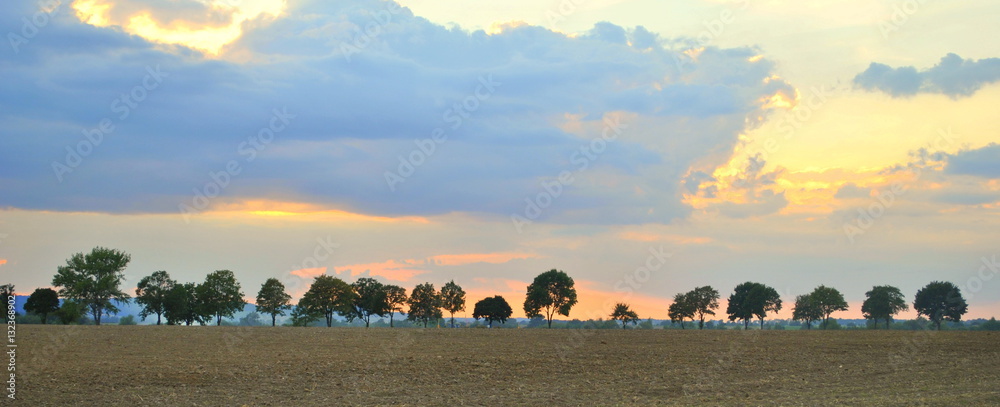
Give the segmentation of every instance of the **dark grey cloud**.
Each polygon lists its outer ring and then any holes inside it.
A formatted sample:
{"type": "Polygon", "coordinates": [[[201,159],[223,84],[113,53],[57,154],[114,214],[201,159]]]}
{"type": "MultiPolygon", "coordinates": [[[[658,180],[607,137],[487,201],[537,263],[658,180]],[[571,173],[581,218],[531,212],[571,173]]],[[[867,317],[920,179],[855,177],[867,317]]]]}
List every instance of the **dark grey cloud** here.
{"type": "MultiPolygon", "coordinates": [[[[0,141],[1,206],[51,210],[115,212],[175,212],[233,160],[241,166],[218,198],[295,200],[384,215],[433,214],[462,211],[504,215],[520,211],[525,198],[543,190],[540,182],[577,169],[580,150],[601,136],[604,117],[623,115],[628,126],[621,137],[605,145],[542,219],[598,223],[667,221],[687,213],[678,193],[689,165],[712,152],[729,149],[759,112],[761,99],[791,86],[780,81],[762,81],[774,73],[769,61],[747,62],[757,50],[707,48],[697,60],[683,60],[660,44],[657,36],[640,27],[630,31],[606,22],[597,25],[589,34],[573,38],[535,26],[514,27],[494,35],[436,25],[388,2],[360,0],[336,3],[303,1],[290,4],[286,15],[270,24],[246,24],[248,32],[224,52],[243,57],[239,63],[204,58],[190,49],[153,44],[115,28],[97,28],[81,23],[69,13],[58,14],[19,50],[0,46],[0,141]],[[415,150],[414,140],[427,139],[439,127],[450,137],[393,192],[382,176],[415,150]],[[51,164],[66,162],[67,152],[86,140],[82,132],[97,127],[107,118],[116,128],[59,183],[51,164]],[[270,121],[276,108],[296,116],[250,161],[245,148],[270,121]],[[152,69],[167,75],[122,117],[121,98],[143,84],[152,69]],[[500,85],[455,125],[456,111],[489,77],[500,85]],[[560,124],[571,116],[583,123],[583,132],[568,132],[560,124]],[[687,128],[702,120],[711,127],[687,128]]],[[[36,9],[20,1],[0,4],[0,32],[15,31],[36,9]]]]}
{"type": "Polygon", "coordinates": [[[1000,58],[989,58],[977,60],[966,59],[950,52],[936,65],[924,71],[912,66],[893,68],[887,65],[873,62],[865,71],[855,76],[853,83],[864,90],[884,92],[894,97],[914,96],[918,93],[939,93],[955,98],[970,96],[983,87],[1000,80],[1000,58]]]}

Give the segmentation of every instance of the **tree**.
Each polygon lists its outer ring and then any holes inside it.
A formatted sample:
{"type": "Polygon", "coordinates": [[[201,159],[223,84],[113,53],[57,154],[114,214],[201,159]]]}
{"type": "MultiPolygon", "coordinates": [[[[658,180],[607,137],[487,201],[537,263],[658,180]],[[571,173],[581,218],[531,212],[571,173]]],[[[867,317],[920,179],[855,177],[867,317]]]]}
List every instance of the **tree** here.
{"type": "Polygon", "coordinates": [[[285,292],[285,285],[275,278],[268,278],[262,285],[256,297],[256,306],[257,310],[272,317],[272,327],[276,325],[276,317],[280,315],[285,315],[285,310],[291,307],[289,304],[291,296],[285,292]]]}
{"type": "Polygon", "coordinates": [[[304,308],[300,315],[321,315],[325,317],[327,327],[332,327],[333,317],[335,313],[345,316],[351,314],[354,297],[354,290],[349,284],[338,278],[326,275],[321,275],[316,277],[314,281],[299,303],[299,307],[304,308]]]}
{"type": "Polygon", "coordinates": [[[527,293],[524,305],[524,310],[527,317],[532,318],[540,315],[544,316],[548,323],[548,327],[551,328],[553,318],[556,313],[565,316],[569,316],[570,309],[577,303],[577,295],[574,285],[574,280],[563,271],[552,269],[552,270],[539,274],[527,288],[527,293]]]}
{"type": "Polygon", "coordinates": [[[24,305],[24,311],[40,315],[42,324],[46,324],[48,315],[59,310],[60,306],[57,292],[49,288],[38,288],[31,294],[24,305]]]}
{"type": "Polygon", "coordinates": [[[197,294],[197,285],[193,283],[185,283],[183,284],[175,284],[171,290],[167,293],[164,303],[164,315],[168,325],[174,325],[185,324],[188,326],[196,322],[205,322],[199,312],[202,307],[199,304],[197,294]]]}
{"type": "Polygon", "coordinates": [[[799,321],[805,322],[807,329],[811,329],[811,324],[823,318],[823,314],[812,298],[810,294],[804,294],[796,297],[795,304],[793,310],[793,319],[799,321]]]}
{"type": "Polygon", "coordinates": [[[822,285],[809,294],[810,299],[816,308],[824,317],[823,327],[830,325],[830,315],[836,311],[847,311],[848,305],[839,291],[833,288],[822,285]]]}
{"type": "Polygon", "coordinates": [[[84,312],[83,308],[79,304],[72,300],[65,300],[55,313],[61,324],[67,325],[75,321],[78,321],[83,316],[84,312]]]}
{"type": "Polygon", "coordinates": [[[672,323],[680,323],[682,329],[686,329],[684,323],[685,319],[689,318],[693,319],[695,315],[695,311],[690,301],[688,301],[687,293],[679,293],[675,295],[673,303],[668,307],[668,315],[672,323]]]}
{"type": "MultiPolygon", "coordinates": [[[[6,284],[1,286],[0,287],[0,298],[5,302],[9,301],[9,297],[15,297],[15,286],[12,284],[6,284]]],[[[9,322],[10,315],[6,312],[2,313],[5,323],[9,322]]]]}
{"type": "Polygon", "coordinates": [[[402,313],[403,309],[402,306],[408,303],[408,297],[405,288],[394,285],[387,285],[383,288],[386,294],[386,302],[388,306],[387,310],[390,318],[390,327],[393,327],[393,319],[396,312],[402,313]]]}
{"type": "Polygon", "coordinates": [[[887,330],[893,319],[893,315],[908,309],[907,304],[903,295],[897,287],[889,286],[876,286],[870,291],[866,292],[866,299],[862,305],[862,311],[864,318],[874,321],[877,328],[877,320],[885,320],[887,330]]]}
{"type": "Polygon", "coordinates": [[[59,266],[57,272],[52,281],[52,286],[59,287],[59,295],[65,298],[75,300],[92,314],[96,325],[100,325],[102,316],[118,313],[119,309],[111,301],[122,302],[127,300],[131,297],[120,289],[120,285],[124,278],[123,271],[130,261],[130,255],[117,250],[100,247],[96,247],[89,254],[77,253],[67,260],[65,266],[59,266]]]}
{"type": "Polygon", "coordinates": [[[623,330],[629,322],[635,324],[638,322],[639,318],[636,312],[632,311],[628,305],[623,303],[617,303],[615,306],[611,315],[611,319],[621,321],[623,330]]]}
{"type": "Polygon", "coordinates": [[[696,288],[685,295],[688,306],[695,312],[691,315],[692,319],[696,315],[699,321],[699,329],[703,329],[705,320],[707,315],[715,315],[714,310],[719,308],[718,300],[720,296],[719,292],[710,286],[706,286],[696,288]]]}
{"type": "Polygon", "coordinates": [[[352,320],[358,318],[365,322],[366,329],[370,324],[370,320],[372,316],[384,317],[389,311],[390,305],[388,304],[387,295],[384,285],[376,280],[371,278],[361,278],[352,284],[355,295],[352,304],[352,312],[347,315],[348,320],[352,320]]]}
{"type": "Polygon", "coordinates": [[[298,326],[305,327],[317,320],[323,315],[318,312],[311,311],[308,307],[304,306],[300,304],[293,309],[290,315],[292,326],[298,326]]]}
{"type": "Polygon", "coordinates": [[[213,316],[217,325],[221,325],[223,317],[231,317],[237,312],[242,311],[245,305],[244,296],[233,272],[229,270],[218,270],[207,275],[205,281],[197,287],[196,294],[200,308],[200,314],[210,320],[213,316]]]}
{"type": "Polygon", "coordinates": [[[493,297],[489,297],[479,301],[474,306],[473,318],[476,320],[482,318],[487,322],[489,327],[492,328],[492,323],[496,321],[504,324],[512,314],[512,309],[508,302],[501,296],[498,295],[493,297]]]}
{"type": "Polygon", "coordinates": [[[161,316],[165,313],[167,295],[177,282],[171,279],[166,271],[156,271],[149,276],[143,277],[139,282],[136,289],[136,302],[143,307],[139,314],[141,318],[145,319],[149,315],[156,314],[157,318],[157,325],[161,325],[161,316]]]}
{"type": "Polygon", "coordinates": [[[133,315],[127,315],[119,319],[118,325],[137,325],[137,321],[133,315]]]}
{"type": "Polygon", "coordinates": [[[450,313],[451,317],[451,325],[453,329],[455,325],[454,314],[465,310],[465,291],[452,280],[443,286],[440,293],[442,301],[442,307],[450,313]]]}
{"type": "Polygon", "coordinates": [[[950,282],[943,282],[934,281],[917,291],[913,305],[918,314],[926,316],[932,321],[938,330],[940,330],[942,320],[946,320],[959,322],[968,309],[967,303],[961,294],[960,289],[950,282]]]}
{"type": "Polygon", "coordinates": [[[780,311],[782,304],[780,297],[775,289],[760,283],[750,282],[745,282],[736,287],[733,294],[729,298],[729,303],[727,307],[727,312],[730,321],[742,320],[744,324],[744,329],[748,329],[749,322],[755,317],[760,319],[761,328],[763,328],[764,320],[767,313],[780,311]]]}
{"type": "Polygon", "coordinates": [[[442,318],[442,310],[441,312],[442,301],[440,296],[431,283],[425,283],[416,286],[413,290],[411,294],[408,302],[410,306],[407,318],[409,320],[423,323],[425,329],[429,321],[442,318]]]}

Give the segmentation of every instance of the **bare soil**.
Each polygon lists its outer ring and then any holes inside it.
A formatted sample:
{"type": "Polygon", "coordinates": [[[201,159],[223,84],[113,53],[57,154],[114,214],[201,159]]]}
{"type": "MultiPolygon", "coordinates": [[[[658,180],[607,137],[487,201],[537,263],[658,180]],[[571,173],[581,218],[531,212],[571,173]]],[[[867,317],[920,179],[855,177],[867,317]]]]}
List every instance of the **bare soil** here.
{"type": "Polygon", "coordinates": [[[418,406],[433,405],[811,405],[1000,405],[1000,334],[985,332],[839,331],[744,331],[481,329],[398,329],[254,327],[60,326],[21,325],[17,327],[17,404],[37,406],[99,405],[104,406],[321,406],[366,405],[418,406]]]}

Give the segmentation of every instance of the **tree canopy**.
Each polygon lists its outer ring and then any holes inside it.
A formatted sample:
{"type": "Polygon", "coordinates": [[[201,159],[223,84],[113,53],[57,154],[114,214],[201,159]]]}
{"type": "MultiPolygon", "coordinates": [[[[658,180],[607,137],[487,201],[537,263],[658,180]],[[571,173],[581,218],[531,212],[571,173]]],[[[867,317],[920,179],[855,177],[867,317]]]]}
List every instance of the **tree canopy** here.
{"type": "Polygon", "coordinates": [[[824,320],[822,327],[827,327],[830,323],[830,318],[832,313],[838,311],[847,311],[848,305],[843,296],[837,289],[821,285],[809,294],[811,302],[822,315],[824,320]]]}
{"type": "Polygon", "coordinates": [[[554,269],[539,274],[527,288],[524,310],[527,317],[531,318],[541,315],[545,317],[548,323],[548,327],[551,328],[553,318],[556,313],[565,316],[569,316],[570,310],[577,302],[577,295],[574,285],[574,280],[562,271],[554,269]]]}
{"type": "Polygon", "coordinates": [[[451,314],[451,325],[453,329],[455,325],[454,314],[465,310],[466,292],[453,280],[443,286],[440,293],[442,301],[442,307],[451,314]]]}
{"type": "Polygon", "coordinates": [[[934,281],[917,291],[913,305],[918,314],[926,316],[932,321],[937,329],[940,330],[942,320],[947,320],[956,322],[960,321],[962,316],[968,311],[968,306],[958,287],[949,282],[934,281]]]}
{"type": "Polygon", "coordinates": [[[89,310],[96,325],[100,325],[102,316],[117,313],[120,309],[113,303],[127,301],[131,297],[119,288],[124,278],[124,270],[130,261],[130,255],[117,250],[100,247],[95,247],[89,254],[79,253],[75,254],[66,261],[66,265],[58,267],[57,272],[52,281],[52,285],[59,288],[59,295],[64,298],[71,299],[89,310]]]}
{"type": "Polygon", "coordinates": [[[384,288],[386,295],[386,302],[388,306],[387,310],[390,320],[390,327],[393,327],[393,319],[396,312],[403,313],[403,305],[407,304],[408,298],[405,288],[394,285],[386,285],[384,288]]]}
{"type": "Polygon", "coordinates": [[[693,320],[695,316],[696,312],[694,308],[694,304],[690,301],[688,299],[687,293],[677,293],[674,297],[673,303],[668,307],[668,316],[672,323],[679,323],[684,330],[685,328],[684,320],[689,318],[693,320]]]}
{"type": "Polygon", "coordinates": [[[390,306],[387,300],[387,294],[383,284],[374,279],[365,277],[367,278],[360,278],[351,285],[354,291],[351,312],[347,314],[348,321],[356,318],[360,319],[365,323],[366,329],[370,324],[371,316],[377,316],[381,317],[387,314],[390,306]]]}
{"type": "Polygon", "coordinates": [[[184,324],[189,326],[197,322],[204,323],[205,321],[199,312],[201,307],[199,306],[197,294],[197,284],[188,282],[181,284],[177,282],[167,294],[165,300],[164,315],[168,325],[175,325],[184,324]]]}
{"type": "Polygon", "coordinates": [[[616,320],[621,322],[623,330],[626,327],[627,323],[637,324],[639,318],[636,312],[632,311],[628,305],[623,303],[617,303],[614,308],[610,316],[612,320],[616,320]]]}
{"type": "Polygon", "coordinates": [[[862,305],[862,311],[864,318],[868,319],[874,322],[876,327],[879,320],[884,320],[886,329],[888,329],[894,315],[909,308],[902,293],[897,287],[889,286],[876,286],[866,293],[866,299],[862,305]]]}
{"type": "Polygon", "coordinates": [[[262,285],[256,297],[256,307],[259,312],[270,315],[272,319],[272,326],[276,326],[276,317],[280,315],[285,315],[285,311],[290,307],[289,303],[292,297],[286,293],[284,284],[276,278],[268,278],[262,285]]]}
{"type": "Polygon", "coordinates": [[[301,319],[307,319],[320,314],[325,317],[327,327],[332,327],[334,313],[346,316],[352,312],[352,306],[355,294],[352,286],[348,284],[339,278],[330,276],[324,274],[316,277],[308,290],[298,304],[303,309],[294,314],[301,319]]]}
{"type": "Polygon", "coordinates": [[[143,277],[139,282],[136,289],[136,301],[142,308],[139,313],[140,317],[144,319],[148,316],[154,314],[157,316],[156,324],[161,326],[161,317],[165,312],[167,304],[167,295],[177,282],[171,279],[166,271],[154,271],[150,276],[143,277]]]}
{"type": "Polygon", "coordinates": [[[762,329],[767,312],[779,312],[782,306],[782,302],[779,295],[775,289],[760,283],[750,282],[746,282],[737,286],[729,298],[729,303],[727,307],[727,313],[730,321],[741,320],[744,322],[744,329],[748,329],[749,322],[755,317],[759,318],[762,329]]]}
{"type": "Polygon", "coordinates": [[[415,287],[412,291],[408,301],[409,305],[408,320],[419,322],[426,328],[429,322],[441,319],[443,315],[441,310],[442,302],[440,295],[431,283],[423,283],[415,287]]]}
{"type": "Polygon", "coordinates": [[[512,314],[512,309],[508,302],[501,296],[498,295],[493,297],[488,297],[476,303],[474,306],[473,319],[478,320],[481,318],[485,320],[491,329],[493,321],[504,323],[512,314]]]}
{"type": "Polygon", "coordinates": [[[54,313],[59,310],[60,306],[58,295],[56,291],[49,288],[38,288],[31,294],[24,305],[24,310],[40,316],[42,324],[47,324],[48,315],[54,313]]]}
{"type": "Polygon", "coordinates": [[[796,297],[795,304],[793,310],[793,319],[795,320],[804,322],[807,329],[811,329],[812,323],[821,319],[825,316],[812,298],[810,294],[804,294],[796,297]]]}
{"type": "Polygon", "coordinates": [[[205,281],[197,286],[196,293],[200,310],[199,314],[208,319],[214,318],[217,325],[221,325],[222,317],[231,317],[237,312],[243,310],[245,303],[241,287],[231,270],[217,270],[207,275],[205,281]]]}

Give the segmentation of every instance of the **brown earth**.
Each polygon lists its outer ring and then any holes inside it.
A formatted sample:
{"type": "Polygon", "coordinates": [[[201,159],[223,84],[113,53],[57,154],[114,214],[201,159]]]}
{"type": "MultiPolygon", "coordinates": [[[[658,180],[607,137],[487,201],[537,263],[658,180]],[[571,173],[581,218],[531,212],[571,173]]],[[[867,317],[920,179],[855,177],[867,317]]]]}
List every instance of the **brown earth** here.
{"type": "Polygon", "coordinates": [[[1000,334],[985,332],[839,331],[743,331],[478,329],[397,329],[256,327],[56,326],[22,325],[17,327],[17,404],[37,406],[113,405],[128,406],[197,406],[486,405],[1000,405],[1000,334]]]}

